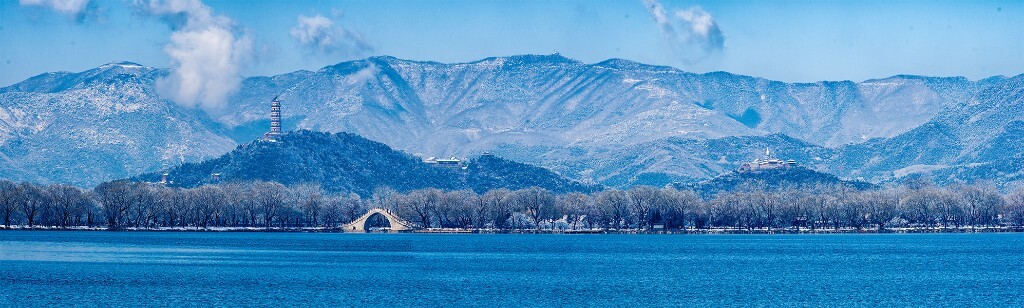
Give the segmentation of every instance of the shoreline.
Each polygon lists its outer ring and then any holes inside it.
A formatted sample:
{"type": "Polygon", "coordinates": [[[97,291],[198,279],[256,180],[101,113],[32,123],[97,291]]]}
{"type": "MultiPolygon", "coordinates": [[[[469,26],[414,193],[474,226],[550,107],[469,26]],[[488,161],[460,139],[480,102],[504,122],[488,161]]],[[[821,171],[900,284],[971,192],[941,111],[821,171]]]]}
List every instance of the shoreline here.
{"type": "Polygon", "coordinates": [[[64,228],[56,227],[0,226],[0,232],[5,231],[75,231],[98,232],[102,231],[113,232],[166,232],[261,233],[346,233],[355,234],[378,233],[435,234],[564,234],[568,235],[579,234],[625,234],[644,235],[649,234],[672,235],[786,235],[815,234],[903,234],[974,233],[1024,233],[1024,227],[912,227],[877,229],[792,229],[788,228],[770,229],[748,229],[726,228],[676,230],[608,230],[592,229],[570,230],[509,230],[487,229],[451,229],[437,228],[398,232],[385,230],[379,230],[367,232],[346,232],[339,228],[288,228],[274,227],[270,228],[260,227],[214,227],[210,228],[188,227],[131,228],[113,229],[102,227],[78,227],[64,228]]]}

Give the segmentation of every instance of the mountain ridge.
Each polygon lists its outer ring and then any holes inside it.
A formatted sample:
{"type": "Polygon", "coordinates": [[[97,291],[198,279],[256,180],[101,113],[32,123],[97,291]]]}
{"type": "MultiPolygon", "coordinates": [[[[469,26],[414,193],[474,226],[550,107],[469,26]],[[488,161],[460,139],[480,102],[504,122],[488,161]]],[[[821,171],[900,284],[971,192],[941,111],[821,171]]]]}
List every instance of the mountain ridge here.
{"type": "MultiPolygon", "coordinates": [[[[555,54],[494,57],[463,63],[403,60],[389,55],[341,62],[315,70],[246,78],[223,114],[212,115],[179,106],[155,92],[153,82],[168,71],[127,62],[112,62],[87,71],[40,74],[0,90],[0,160],[10,165],[0,176],[86,185],[155,169],[166,162],[177,163],[215,157],[262,134],[270,96],[282,95],[286,128],[356,133],[403,151],[431,156],[462,156],[489,150],[506,157],[615,186],[664,183],[682,179],[698,180],[711,178],[757,156],[753,146],[698,142],[747,136],[750,143],[793,148],[794,153],[818,153],[806,165],[847,178],[884,182],[896,177],[896,171],[919,165],[967,165],[1000,159],[981,158],[976,154],[1009,123],[1024,119],[1021,89],[1024,76],[995,76],[975,81],[961,77],[893,76],[860,82],[844,81],[789,83],[724,72],[695,73],[618,58],[589,64],[555,54]],[[930,123],[949,128],[948,141],[936,143],[941,157],[894,161],[886,155],[917,157],[935,151],[926,143],[905,141],[941,137],[940,131],[919,130],[930,123]],[[73,159],[75,155],[51,157],[45,149],[69,148],[101,162],[102,169],[73,159]],[[151,130],[124,133],[134,117],[151,130]],[[805,142],[798,151],[795,144],[772,136],[779,133],[805,142]],[[739,151],[722,160],[705,156],[722,150],[739,151]],[[634,150],[628,159],[613,157],[623,148],[634,150]],[[690,152],[667,155],[664,146],[690,152]],[[62,172],[40,166],[66,165],[62,172]],[[659,181],[637,180],[644,173],[659,181]],[[129,152],[113,160],[103,155],[129,152]],[[679,140],[698,141],[682,148],[679,140]],[[579,153],[597,155],[590,162],[579,153]],[[132,145],[111,147],[109,142],[132,145]]],[[[1014,157],[1010,152],[985,156],[1014,157]]]]}

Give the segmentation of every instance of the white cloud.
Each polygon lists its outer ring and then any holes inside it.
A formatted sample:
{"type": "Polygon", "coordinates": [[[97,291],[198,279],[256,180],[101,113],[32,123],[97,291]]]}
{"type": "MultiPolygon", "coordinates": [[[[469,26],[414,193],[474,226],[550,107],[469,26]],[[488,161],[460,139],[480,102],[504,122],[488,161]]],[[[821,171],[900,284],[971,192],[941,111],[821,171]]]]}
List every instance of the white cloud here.
{"type": "Polygon", "coordinates": [[[717,31],[717,27],[711,15],[698,7],[694,7],[686,10],[680,10],[676,12],[676,16],[680,18],[688,24],[692,33],[703,39],[707,40],[712,29],[717,31]]]}
{"type": "Polygon", "coordinates": [[[360,85],[365,83],[376,77],[377,73],[379,72],[379,68],[371,62],[367,67],[360,70],[355,73],[346,77],[346,81],[347,81],[349,85],[360,85]]]}
{"type": "Polygon", "coordinates": [[[250,37],[240,33],[230,18],[214,14],[211,9],[198,0],[136,0],[136,6],[153,15],[164,17],[176,31],[171,34],[170,41],[164,48],[171,61],[171,75],[157,81],[157,89],[164,95],[184,106],[191,107],[199,106],[209,113],[215,114],[223,111],[228,97],[239,89],[241,82],[240,69],[252,57],[253,43],[250,37]]]}
{"type": "MultiPolygon", "coordinates": [[[[372,46],[364,37],[361,33],[348,29],[343,28],[330,19],[318,14],[311,16],[298,15],[297,19],[297,25],[290,30],[290,35],[302,45],[310,50],[322,53],[340,53],[346,55],[359,55],[373,50],[372,46]]],[[[340,15],[336,11],[334,15],[340,15]]]]}
{"type": "Polygon", "coordinates": [[[88,7],[90,0],[19,0],[19,4],[23,6],[40,6],[48,8],[65,15],[74,16],[80,16],[88,7]]]}
{"type": "Polygon", "coordinates": [[[298,25],[292,28],[290,32],[291,36],[296,39],[301,43],[305,45],[312,45],[320,47],[325,47],[334,44],[334,23],[329,19],[321,15],[310,17],[300,15],[298,18],[298,25]]]}
{"type": "Polygon", "coordinates": [[[696,6],[685,9],[676,10],[673,14],[669,14],[658,0],[643,0],[644,5],[662,32],[667,42],[679,55],[684,62],[690,63],[699,61],[712,53],[720,51],[724,48],[724,36],[711,14],[696,6]]]}

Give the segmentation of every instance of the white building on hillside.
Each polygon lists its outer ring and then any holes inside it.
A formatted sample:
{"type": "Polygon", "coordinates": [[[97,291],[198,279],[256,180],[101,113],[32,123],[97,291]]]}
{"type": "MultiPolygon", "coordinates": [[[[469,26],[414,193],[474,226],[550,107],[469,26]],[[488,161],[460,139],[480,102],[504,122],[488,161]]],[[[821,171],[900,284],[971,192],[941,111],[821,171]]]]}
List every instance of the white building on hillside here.
{"type": "Polygon", "coordinates": [[[765,154],[762,158],[758,158],[749,163],[745,163],[739,168],[738,172],[747,172],[783,168],[787,168],[797,165],[796,161],[791,159],[786,161],[772,157],[769,149],[766,149],[765,154]]]}

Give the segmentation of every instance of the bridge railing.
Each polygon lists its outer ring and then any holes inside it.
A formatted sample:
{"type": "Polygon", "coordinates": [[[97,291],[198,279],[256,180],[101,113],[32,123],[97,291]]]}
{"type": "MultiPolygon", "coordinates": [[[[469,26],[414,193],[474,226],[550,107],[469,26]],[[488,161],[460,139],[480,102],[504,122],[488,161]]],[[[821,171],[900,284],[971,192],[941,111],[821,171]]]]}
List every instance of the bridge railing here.
{"type": "Polygon", "coordinates": [[[348,223],[340,225],[345,229],[363,224],[371,216],[378,213],[384,215],[390,225],[396,224],[402,227],[410,229],[418,229],[420,227],[403,219],[393,212],[388,209],[376,207],[377,208],[372,208],[358,218],[348,223]]]}

